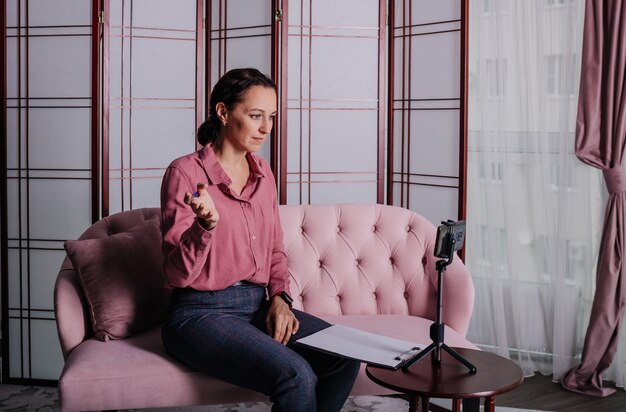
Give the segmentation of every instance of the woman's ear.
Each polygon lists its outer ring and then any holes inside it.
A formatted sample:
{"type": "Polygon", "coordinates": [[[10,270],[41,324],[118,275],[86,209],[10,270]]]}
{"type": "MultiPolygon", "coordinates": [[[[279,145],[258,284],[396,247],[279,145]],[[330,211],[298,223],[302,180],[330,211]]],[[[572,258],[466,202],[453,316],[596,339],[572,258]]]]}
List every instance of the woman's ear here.
{"type": "Polygon", "coordinates": [[[224,125],[227,123],[228,119],[228,110],[223,102],[218,102],[216,105],[216,112],[219,119],[222,124],[224,125]]]}

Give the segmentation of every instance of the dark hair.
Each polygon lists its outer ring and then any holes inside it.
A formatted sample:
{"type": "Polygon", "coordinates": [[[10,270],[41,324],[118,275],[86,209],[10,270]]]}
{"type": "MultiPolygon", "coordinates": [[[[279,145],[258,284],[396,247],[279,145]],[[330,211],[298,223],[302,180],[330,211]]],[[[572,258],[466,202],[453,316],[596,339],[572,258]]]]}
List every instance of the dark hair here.
{"type": "Polygon", "coordinates": [[[231,70],[224,74],[215,85],[211,93],[209,113],[208,117],[205,121],[199,128],[197,132],[197,137],[198,143],[204,146],[209,143],[219,150],[222,142],[219,139],[219,132],[222,126],[216,111],[216,106],[220,101],[225,105],[228,110],[232,110],[235,104],[241,102],[246,91],[253,86],[260,86],[271,88],[276,92],[276,85],[270,78],[254,68],[242,68],[231,70]]]}

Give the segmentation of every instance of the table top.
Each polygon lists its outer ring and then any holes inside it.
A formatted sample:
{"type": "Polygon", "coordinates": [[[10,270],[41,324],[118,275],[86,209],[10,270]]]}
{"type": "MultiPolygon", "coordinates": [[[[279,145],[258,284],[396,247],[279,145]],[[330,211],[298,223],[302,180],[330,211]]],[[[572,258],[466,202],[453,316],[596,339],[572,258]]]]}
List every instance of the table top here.
{"type": "Polygon", "coordinates": [[[432,359],[430,354],[417,362],[407,369],[394,370],[370,365],[366,367],[366,372],[370,379],[384,387],[408,394],[438,398],[463,398],[488,397],[507,392],[519,386],[523,381],[523,372],[513,361],[491,353],[476,350],[460,348],[453,349],[474,365],[477,370],[476,374],[470,374],[468,368],[443,350],[441,352],[441,365],[432,364],[432,359]]]}

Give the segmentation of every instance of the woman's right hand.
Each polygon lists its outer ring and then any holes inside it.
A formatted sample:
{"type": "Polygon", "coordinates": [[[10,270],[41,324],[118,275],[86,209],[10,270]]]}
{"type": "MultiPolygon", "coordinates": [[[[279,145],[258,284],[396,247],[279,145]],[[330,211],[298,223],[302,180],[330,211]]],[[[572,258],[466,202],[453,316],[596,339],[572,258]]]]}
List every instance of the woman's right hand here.
{"type": "Polygon", "coordinates": [[[216,208],[213,200],[206,189],[205,183],[197,183],[197,191],[194,193],[189,192],[185,193],[184,202],[191,207],[192,211],[196,214],[199,223],[207,230],[211,230],[216,226],[219,219],[219,214],[216,208]]]}

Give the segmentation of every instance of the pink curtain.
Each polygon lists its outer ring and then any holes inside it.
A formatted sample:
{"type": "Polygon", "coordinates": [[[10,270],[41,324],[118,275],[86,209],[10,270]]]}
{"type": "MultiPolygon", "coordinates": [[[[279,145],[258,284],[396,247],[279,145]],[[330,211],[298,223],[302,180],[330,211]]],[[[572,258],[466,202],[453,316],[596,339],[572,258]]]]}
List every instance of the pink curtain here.
{"type": "Polygon", "coordinates": [[[602,170],[609,194],[598,261],[596,287],[590,320],[585,340],[581,364],[567,373],[562,380],[562,386],[574,392],[603,397],[612,394],[614,390],[602,387],[602,373],[608,369],[617,349],[620,323],[624,315],[626,300],[626,262],[623,257],[625,249],[625,225],[624,208],[626,201],[626,176],[622,167],[626,130],[626,0],[586,0],[581,75],[576,128],[576,154],[581,161],[602,170]]]}

